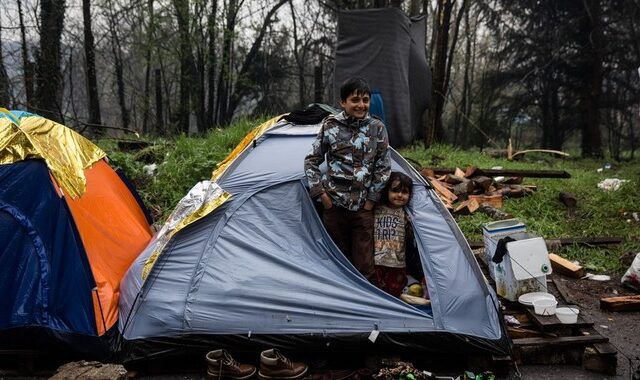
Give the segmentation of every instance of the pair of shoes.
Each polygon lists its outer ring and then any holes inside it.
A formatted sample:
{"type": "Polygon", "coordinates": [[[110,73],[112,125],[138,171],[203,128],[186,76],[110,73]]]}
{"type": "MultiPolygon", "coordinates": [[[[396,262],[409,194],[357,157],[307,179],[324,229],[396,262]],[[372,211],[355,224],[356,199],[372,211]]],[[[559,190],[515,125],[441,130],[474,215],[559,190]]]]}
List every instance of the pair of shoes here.
{"type": "Polygon", "coordinates": [[[211,351],[206,354],[206,358],[208,366],[207,372],[210,377],[220,380],[225,379],[243,380],[252,377],[256,372],[256,367],[249,364],[242,364],[238,362],[224,349],[219,349],[217,350],[211,351]]]}
{"type": "Polygon", "coordinates": [[[306,364],[299,362],[293,362],[284,356],[276,349],[269,349],[262,352],[260,358],[260,369],[257,376],[261,379],[288,379],[286,380],[298,379],[305,375],[308,369],[306,364]]]}

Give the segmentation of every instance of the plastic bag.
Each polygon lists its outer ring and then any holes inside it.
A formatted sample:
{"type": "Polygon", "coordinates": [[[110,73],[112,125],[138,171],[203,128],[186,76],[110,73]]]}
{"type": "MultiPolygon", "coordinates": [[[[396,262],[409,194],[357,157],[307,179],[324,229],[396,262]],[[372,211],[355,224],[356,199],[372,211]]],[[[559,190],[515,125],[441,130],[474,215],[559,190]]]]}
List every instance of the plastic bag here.
{"type": "Polygon", "coordinates": [[[636,291],[636,292],[640,292],[640,252],[636,254],[636,255],[631,265],[622,278],[621,281],[622,284],[636,291]]]}

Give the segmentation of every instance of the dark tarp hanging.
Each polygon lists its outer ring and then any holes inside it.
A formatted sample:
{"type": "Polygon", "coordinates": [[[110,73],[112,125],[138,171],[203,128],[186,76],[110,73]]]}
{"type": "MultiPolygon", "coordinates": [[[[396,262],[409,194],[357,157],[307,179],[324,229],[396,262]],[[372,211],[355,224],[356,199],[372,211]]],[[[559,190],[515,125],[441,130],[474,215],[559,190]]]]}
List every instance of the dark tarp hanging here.
{"type": "Polygon", "coordinates": [[[372,90],[379,90],[383,101],[387,127],[391,145],[397,148],[411,143],[418,137],[424,137],[425,132],[421,126],[422,115],[430,103],[431,89],[431,73],[427,63],[425,43],[426,22],[424,17],[410,18],[397,8],[381,8],[342,12],[338,16],[338,38],[334,82],[336,98],[339,98],[339,87],[345,79],[356,76],[363,77],[368,80],[372,90]]]}

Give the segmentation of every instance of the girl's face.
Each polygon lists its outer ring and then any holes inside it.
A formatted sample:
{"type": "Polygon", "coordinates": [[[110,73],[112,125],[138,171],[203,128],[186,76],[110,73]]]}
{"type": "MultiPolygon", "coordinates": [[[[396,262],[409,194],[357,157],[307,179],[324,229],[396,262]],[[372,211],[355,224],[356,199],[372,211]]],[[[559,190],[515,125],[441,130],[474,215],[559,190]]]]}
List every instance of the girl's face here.
{"type": "Polygon", "coordinates": [[[404,206],[408,203],[410,195],[410,191],[406,188],[402,188],[399,180],[395,180],[389,188],[388,193],[389,206],[393,208],[399,208],[404,206]]]}

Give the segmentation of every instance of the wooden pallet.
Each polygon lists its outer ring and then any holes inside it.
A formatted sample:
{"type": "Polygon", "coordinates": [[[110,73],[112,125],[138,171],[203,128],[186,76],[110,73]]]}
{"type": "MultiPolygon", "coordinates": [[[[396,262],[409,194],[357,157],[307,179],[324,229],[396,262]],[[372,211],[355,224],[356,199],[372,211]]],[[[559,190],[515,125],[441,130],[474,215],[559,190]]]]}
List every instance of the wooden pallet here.
{"type": "MultiPolygon", "coordinates": [[[[582,365],[586,369],[606,374],[615,374],[617,359],[617,350],[609,343],[609,339],[603,336],[592,327],[594,323],[586,318],[583,314],[579,314],[577,322],[572,324],[562,324],[556,316],[542,316],[535,314],[533,308],[498,297],[503,307],[503,314],[512,316],[520,321],[520,326],[507,328],[513,344],[513,359],[519,364],[567,364],[582,365]]],[[[563,292],[550,277],[547,281],[548,292],[555,295],[559,302],[558,307],[567,306],[563,292]]],[[[487,267],[477,253],[476,258],[489,285],[495,288],[495,281],[491,278],[487,267]]]]}

